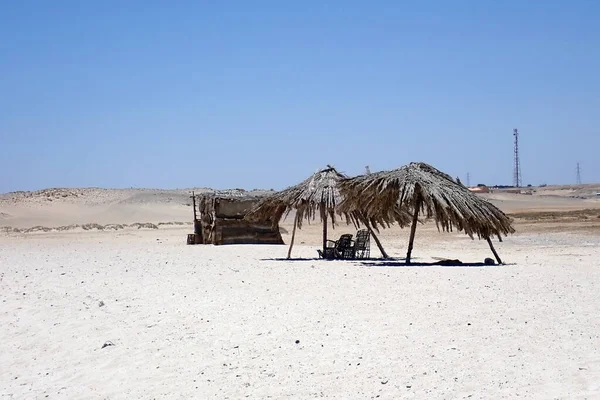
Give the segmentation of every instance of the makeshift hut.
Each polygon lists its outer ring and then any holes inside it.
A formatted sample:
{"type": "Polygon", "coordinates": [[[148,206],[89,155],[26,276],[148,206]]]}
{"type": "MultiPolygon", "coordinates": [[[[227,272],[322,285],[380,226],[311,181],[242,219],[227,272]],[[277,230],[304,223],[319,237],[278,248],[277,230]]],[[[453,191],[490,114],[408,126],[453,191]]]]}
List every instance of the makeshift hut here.
{"type": "Polygon", "coordinates": [[[227,191],[216,191],[199,194],[194,196],[194,217],[195,235],[201,237],[194,242],[199,243],[220,245],[231,244],[284,244],[277,224],[267,217],[251,221],[244,219],[247,213],[265,197],[265,193],[255,192],[248,192],[241,190],[229,190],[227,191]],[[196,203],[198,210],[196,214],[196,203]]]}
{"type": "Polygon", "coordinates": [[[292,210],[296,211],[293,230],[287,257],[290,258],[296,232],[296,228],[302,229],[303,220],[312,221],[318,215],[323,225],[323,254],[326,250],[328,222],[330,220],[333,228],[336,223],[336,214],[345,217],[347,224],[352,223],[359,228],[363,224],[370,232],[384,258],[388,257],[373,229],[377,230],[379,225],[388,225],[394,222],[405,223],[410,220],[410,216],[396,209],[390,209],[386,216],[378,215],[371,218],[366,218],[359,209],[347,209],[344,213],[337,210],[342,198],[337,183],[348,176],[339,172],[333,167],[329,165],[324,169],[320,170],[302,182],[265,198],[245,217],[250,220],[271,218],[276,225],[283,216],[288,216],[292,210]]]}
{"type": "Polygon", "coordinates": [[[339,185],[340,191],[345,200],[340,206],[340,211],[363,209],[368,218],[388,219],[389,210],[399,207],[413,214],[406,260],[410,264],[417,222],[420,214],[424,213],[427,218],[433,218],[439,230],[448,231],[455,229],[463,232],[472,238],[476,235],[486,240],[498,262],[502,263],[491,241],[491,236],[497,236],[501,242],[503,236],[514,232],[511,219],[499,209],[484,199],[471,192],[467,188],[453,180],[450,176],[425,163],[414,162],[395,170],[379,172],[340,180],[339,185]]]}

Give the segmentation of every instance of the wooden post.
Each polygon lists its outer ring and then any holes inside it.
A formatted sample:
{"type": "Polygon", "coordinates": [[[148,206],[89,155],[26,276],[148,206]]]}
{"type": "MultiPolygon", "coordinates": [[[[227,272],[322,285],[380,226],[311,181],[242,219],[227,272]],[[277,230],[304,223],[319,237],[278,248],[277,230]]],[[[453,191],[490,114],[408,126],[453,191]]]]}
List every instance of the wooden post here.
{"type": "Polygon", "coordinates": [[[197,215],[197,211],[194,191],[192,191],[192,195],[193,215],[193,222],[194,236],[195,244],[202,244],[204,243],[203,238],[202,229],[201,225],[198,220],[197,215]]]}
{"type": "Polygon", "coordinates": [[[379,239],[376,235],[371,226],[367,218],[361,215],[361,218],[363,223],[369,231],[370,233],[377,245],[379,250],[381,253],[384,259],[385,259],[389,258],[388,254],[385,251],[379,239]]]}
{"type": "Polygon", "coordinates": [[[292,248],[294,244],[295,235],[296,231],[297,223],[297,216],[295,216],[294,221],[294,223],[290,245],[287,256],[287,260],[291,258],[291,254],[292,248]]]}
{"type": "Polygon", "coordinates": [[[197,219],[196,208],[195,195],[193,190],[192,192],[193,207],[194,223],[195,223],[197,219]]]}
{"type": "MultiPolygon", "coordinates": [[[[327,234],[327,211],[325,210],[322,215],[323,215],[323,252],[324,256],[326,254],[327,234]]],[[[322,204],[322,207],[324,207],[324,204],[322,204]]]]}
{"type": "Polygon", "coordinates": [[[388,259],[389,257],[385,250],[384,249],[379,239],[373,230],[369,227],[370,234],[371,234],[374,240],[384,259],[388,259]]]}
{"type": "Polygon", "coordinates": [[[411,229],[408,248],[407,252],[406,263],[409,264],[411,263],[411,255],[413,248],[415,234],[418,221],[418,217],[422,201],[420,194],[418,194],[415,203],[415,207],[411,229]]]}
{"type": "Polygon", "coordinates": [[[491,240],[489,236],[486,239],[489,245],[489,246],[493,253],[498,263],[498,264],[502,264],[502,262],[498,254],[495,249],[491,240]]]}

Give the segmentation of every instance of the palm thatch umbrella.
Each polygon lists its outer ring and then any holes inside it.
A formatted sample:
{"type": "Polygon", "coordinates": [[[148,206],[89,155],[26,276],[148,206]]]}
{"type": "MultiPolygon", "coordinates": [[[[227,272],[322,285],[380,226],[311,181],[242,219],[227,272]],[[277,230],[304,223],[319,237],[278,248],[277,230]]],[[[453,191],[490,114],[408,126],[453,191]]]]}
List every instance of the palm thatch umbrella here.
{"type": "Polygon", "coordinates": [[[325,169],[320,170],[302,182],[265,198],[245,217],[249,219],[272,219],[276,225],[285,214],[286,218],[292,210],[296,210],[290,246],[288,252],[288,258],[290,258],[297,227],[301,229],[304,220],[314,220],[318,214],[323,224],[323,252],[325,252],[327,237],[327,222],[329,218],[334,228],[336,223],[336,213],[345,217],[347,223],[351,222],[358,227],[362,223],[369,230],[384,258],[388,257],[373,229],[378,229],[378,225],[389,225],[394,222],[405,224],[410,220],[410,215],[393,208],[387,213],[368,218],[358,209],[348,209],[344,212],[339,212],[338,207],[342,199],[338,186],[338,181],[349,177],[337,171],[333,166],[328,165],[325,169]]]}
{"type": "Polygon", "coordinates": [[[340,211],[359,209],[364,210],[368,218],[379,218],[385,221],[388,210],[398,207],[412,212],[413,216],[406,261],[410,263],[419,212],[425,212],[427,218],[433,218],[439,230],[450,232],[455,228],[459,231],[463,231],[473,239],[474,235],[487,241],[498,262],[502,263],[490,239],[492,235],[497,236],[501,242],[503,236],[514,232],[510,218],[495,206],[471,192],[461,184],[457,183],[448,175],[425,163],[414,162],[398,169],[343,179],[338,183],[341,193],[345,200],[340,206],[340,211]]]}

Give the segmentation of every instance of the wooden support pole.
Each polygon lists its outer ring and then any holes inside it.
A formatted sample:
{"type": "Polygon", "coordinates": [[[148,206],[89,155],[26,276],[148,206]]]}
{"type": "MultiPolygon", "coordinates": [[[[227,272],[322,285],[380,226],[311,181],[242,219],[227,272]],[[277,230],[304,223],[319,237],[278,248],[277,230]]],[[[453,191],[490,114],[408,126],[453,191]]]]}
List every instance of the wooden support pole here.
{"type": "Polygon", "coordinates": [[[294,244],[295,235],[297,226],[297,216],[295,216],[294,220],[294,224],[293,228],[292,235],[288,252],[287,256],[287,260],[291,258],[291,254],[292,248],[294,244]]]}
{"type": "Polygon", "coordinates": [[[489,246],[493,253],[495,257],[498,264],[502,264],[502,261],[499,256],[493,245],[493,244],[489,236],[486,239],[489,245],[489,246]]]}
{"type": "Polygon", "coordinates": [[[194,223],[196,222],[197,218],[196,208],[195,195],[193,190],[192,193],[192,197],[191,195],[193,202],[193,207],[194,223]]]}
{"type": "Polygon", "coordinates": [[[418,217],[420,209],[422,202],[420,195],[419,194],[415,202],[415,208],[413,216],[413,220],[412,222],[410,235],[408,248],[407,252],[406,263],[409,264],[411,263],[411,255],[413,248],[415,234],[418,221],[418,217]]]}
{"type": "Polygon", "coordinates": [[[362,221],[365,226],[366,226],[374,240],[375,241],[378,248],[381,253],[383,258],[385,259],[389,258],[388,254],[387,254],[382,245],[379,239],[376,235],[371,226],[367,218],[361,216],[362,221]]]}
{"type": "Polygon", "coordinates": [[[370,227],[369,230],[376,244],[384,259],[388,259],[390,257],[384,249],[378,237],[375,233],[370,227]]]}
{"type": "MultiPolygon", "coordinates": [[[[192,191],[192,195],[193,217],[193,226],[195,237],[195,242],[196,244],[200,244],[204,243],[203,238],[203,234],[201,224],[198,220],[197,210],[196,203],[195,195],[194,191],[192,191]]],[[[198,210],[199,212],[199,207],[198,210]]]]}
{"type": "MultiPolygon", "coordinates": [[[[326,254],[327,234],[327,211],[323,211],[322,217],[323,221],[323,250],[322,250],[324,255],[326,254]]],[[[323,205],[322,205],[323,207],[325,206],[323,205]]]]}

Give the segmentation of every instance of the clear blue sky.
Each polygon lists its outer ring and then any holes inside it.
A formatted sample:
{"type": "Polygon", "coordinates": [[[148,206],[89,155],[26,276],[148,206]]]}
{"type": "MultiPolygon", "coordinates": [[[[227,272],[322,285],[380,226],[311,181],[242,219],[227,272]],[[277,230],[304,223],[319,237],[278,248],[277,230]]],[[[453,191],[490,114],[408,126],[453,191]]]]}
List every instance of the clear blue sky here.
{"type": "Polygon", "coordinates": [[[33,1],[21,0],[0,2],[0,192],[57,187],[149,187],[176,188],[197,186],[281,189],[296,183],[328,163],[351,175],[362,173],[366,164],[374,171],[396,168],[411,161],[424,161],[464,180],[470,171],[471,183],[512,184],[512,128],[520,129],[523,184],[574,183],[576,162],[580,161],[583,182],[600,182],[600,0],[349,1],[33,1]]]}

